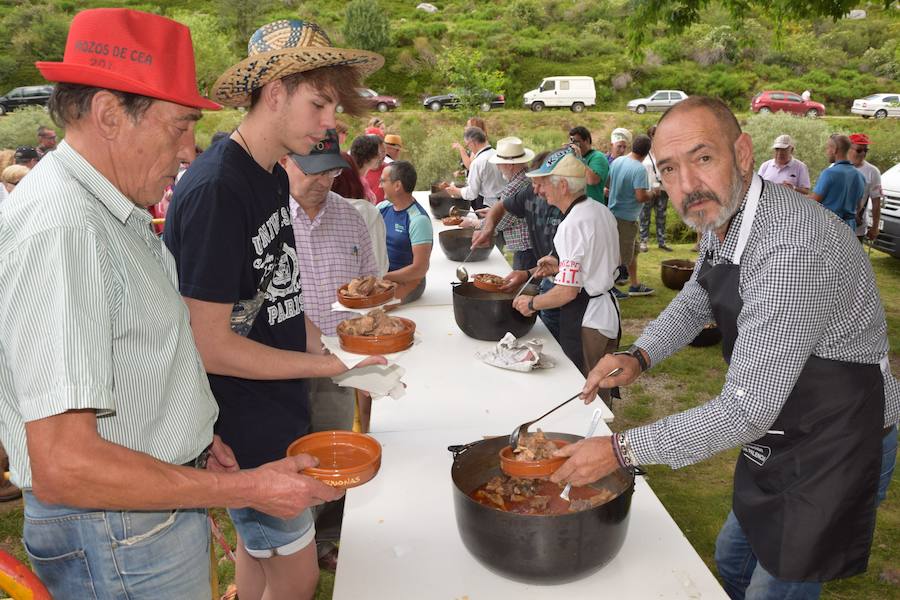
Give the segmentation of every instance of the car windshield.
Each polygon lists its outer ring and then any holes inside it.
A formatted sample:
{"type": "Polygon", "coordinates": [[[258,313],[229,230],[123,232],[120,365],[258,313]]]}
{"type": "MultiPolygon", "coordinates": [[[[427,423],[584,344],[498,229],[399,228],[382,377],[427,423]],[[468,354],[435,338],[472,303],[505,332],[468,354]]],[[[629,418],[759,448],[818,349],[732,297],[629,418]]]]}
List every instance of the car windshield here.
{"type": "Polygon", "coordinates": [[[880,100],[882,98],[883,94],[874,94],[864,98],[864,100],[872,101],[876,100],[880,100]]]}
{"type": "Polygon", "coordinates": [[[377,93],[371,89],[365,88],[360,88],[359,91],[360,96],[365,97],[372,97],[377,96],[377,93]]]}

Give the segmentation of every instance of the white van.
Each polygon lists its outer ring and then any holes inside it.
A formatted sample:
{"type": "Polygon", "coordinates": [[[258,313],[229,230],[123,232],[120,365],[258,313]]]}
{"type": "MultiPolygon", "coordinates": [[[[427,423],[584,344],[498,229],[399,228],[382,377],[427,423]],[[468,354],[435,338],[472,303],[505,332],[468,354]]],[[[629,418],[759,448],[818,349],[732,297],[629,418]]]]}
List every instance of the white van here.
{"type": "MultiPolygon", "coordinates": [[[[882,205],[878,236],[874,242],[875,247],[895,257],[900,259],[900,164],[896,164],[881,175],[882,190],[882,205]]],[[[871,225],[872,221],[871,208],[867,208],[866,222],[871,225]]]]}
{"type": "Polygon", "coordinates": [[[568,107],[574,112],[578,113],[583,111],[585,107],[596,105],[596,91],[593,78],[585,76],[555,76],[545,78],[537,89],[526,92],[523,97],[525,106],[536,112],[540,111],[547,107],[568,107]]]}

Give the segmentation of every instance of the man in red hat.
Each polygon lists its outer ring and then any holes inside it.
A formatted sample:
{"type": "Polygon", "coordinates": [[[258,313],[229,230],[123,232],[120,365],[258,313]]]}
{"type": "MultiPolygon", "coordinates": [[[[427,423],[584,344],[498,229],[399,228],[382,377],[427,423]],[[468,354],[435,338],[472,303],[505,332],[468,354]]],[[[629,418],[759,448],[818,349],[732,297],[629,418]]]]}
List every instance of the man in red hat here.
{"type": "Polygon", "coordinates": [[[865,180],[865,190],[858,207],[856,219],[856,232],[857,237],[862,243],[865,239],[874,240],[878,237],[881,206],[881,174],[877,167],[865,160],[870,146],[870,140],[866,134],[855,133],[849,136],[851,144],[847,157],[851,164],[858,170],[865,180]],[[867,205],[871,206],[872,216],[871,225],[867,224],[865,214],[867,205]]]}
{"type": "Polygon", "coordinates": [[[205,506],[250,507],[285,519],[295,516],[311,505],[335,499],[341,493],[298,473],[317,462],[308,456],[286,458],[250,471],[239,471],[232,451],[212,432],[218,410],[191,333],[189,315],[178,292],[174,260],[152,231],[147,210],[174,180],[180,162],[194,153],[194,126],[203,109],[219,109],[217,104],[200,96],[196,87],[192,43],[187,27],[163,17],[126,9],[99,9],[80,12],[72,21],[63,61],[36,63],[43,76],[58,83],[50,100],[50,113],[68,135],[19,185],[0,216],[0,397],[0,436],[10,454],[12,481],[23,489],[25,508],[24,542],[36,573],[56,598],[210,598],[210,534],[205,506]]]}
{"type": "MultiPolygon", "coordinates": [[[[176,261],[181,292],[190,311],[190,323],[220,411],[216,430],[233,449],[240,466],[254,468],[283,456],[291,442],[309,432],[309,379],[340,374],[348,369],[336,356],[323,354],[318,329],[306,318],[298,260],[289,208],[289,179],[279,160],[288,153],[307,155],[335,126],[337,105],[352,115],[363,109],[356,89],[362,76],[381,67],[384,58],[374,53],[333,47],[326,33],[312,22],[281,20],[263,26],[253,34],[248,45],[248,58],[229,68],[214,84],[211,96],[228,106],[249,106],[246,116],[229,138],[210,147],[194,161],[178,185],[168,211],[164,240],[176,261]]],[[[229,510],[238,535],[236,581],[240,598],[311,598],[315,592],[318,575],[314,527],[311,511],[274,517],[254,507],[229,510]]],[[[382,356],[365,359],[360,365],[384,363],[382,356]]],[[[303,281],[304,286],[315,285],[316,281],[303,281]]]]}

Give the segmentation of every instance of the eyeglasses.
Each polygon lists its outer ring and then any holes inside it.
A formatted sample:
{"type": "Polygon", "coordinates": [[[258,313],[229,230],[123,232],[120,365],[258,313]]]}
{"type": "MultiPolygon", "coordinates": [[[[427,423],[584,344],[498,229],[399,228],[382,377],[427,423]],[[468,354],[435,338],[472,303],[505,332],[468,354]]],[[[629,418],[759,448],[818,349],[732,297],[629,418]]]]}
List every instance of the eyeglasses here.
{"type": "Polygon", "coordinates": [[[852,149],[856,152],[861,154],[865,154],[869,151],[867,146],[862,146],[864,147],[852,147],[852,149]]]}
{"type": "Polygon", "coordinates": [[[54,135],[43,134],[39,137],[50,140],[55,140],[57,139],[57,135],[54,134],[54,135]]]}

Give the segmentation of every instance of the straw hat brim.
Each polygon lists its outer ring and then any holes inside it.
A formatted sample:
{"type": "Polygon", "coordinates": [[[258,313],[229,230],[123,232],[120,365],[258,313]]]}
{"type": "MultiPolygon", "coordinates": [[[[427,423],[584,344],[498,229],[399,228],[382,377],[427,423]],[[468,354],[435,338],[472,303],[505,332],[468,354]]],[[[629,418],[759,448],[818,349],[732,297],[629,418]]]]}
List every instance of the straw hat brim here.
{"type": "Polygon", "coordinates": [[[349,66],[358,70],[363,78],[381,68],[384,63],[384,57],[376,53],[361,50],[326,47],[293,47],[254,54],[231,67],[217,79],[210,91],[210,97],[222,105],[234,107],[249,106],[251,92],[270,82],[297,73],[329,66],[349,66]]]}
{"type": "Polygon", "coordinates": [[[496,153],[488,159],[491,164],[521,164],[530,163],[535,156],[535,152],[527,148],[523,149],[524,154],[520,157],[507,159],[499,157],[496,153]]]}

